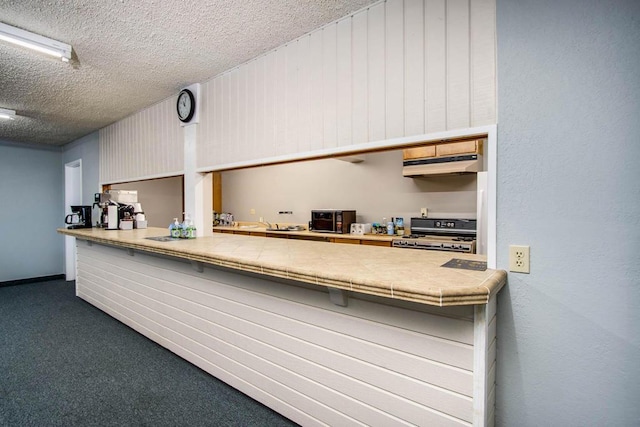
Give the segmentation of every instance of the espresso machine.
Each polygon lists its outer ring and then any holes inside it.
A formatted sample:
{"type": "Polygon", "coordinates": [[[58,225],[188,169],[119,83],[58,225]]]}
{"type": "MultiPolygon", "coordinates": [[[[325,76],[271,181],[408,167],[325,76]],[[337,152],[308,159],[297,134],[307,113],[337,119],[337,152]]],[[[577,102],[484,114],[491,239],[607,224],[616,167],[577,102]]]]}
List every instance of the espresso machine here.
{"type": "Polygon", "coordinates": [[[147,228],[147,222],[140,204],[137,200],[137,191],[133,190],[108,190],[103,193],[95,193],[94,198],[94,206],[98,207],[101,213],[100,220],[97,224],[98,227],[102,227],[108,230],[112,230],[121,229],[126,230],[134,228],[147,228]]]}
{"type": "Polygon", "coordinates": [[[71,209],[72,214],[66,215],[65,220],[68,229],[92,228],[92,206],[73,206],[72,204],[71,209]]]}

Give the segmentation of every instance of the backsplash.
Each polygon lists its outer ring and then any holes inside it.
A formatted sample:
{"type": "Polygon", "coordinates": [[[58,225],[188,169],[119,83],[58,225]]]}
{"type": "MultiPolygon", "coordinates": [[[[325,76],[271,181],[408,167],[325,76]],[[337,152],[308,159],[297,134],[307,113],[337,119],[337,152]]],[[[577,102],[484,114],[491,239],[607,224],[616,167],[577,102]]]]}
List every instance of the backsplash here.
{"type": "Polygon", "coordinates": [[[312,209],[356,209],[358,222],[378,222],[384,218],[401,217],[406,219],[420,215],[420,208],[427,207],[430,217],[457,216],[467,218],[476,218],[476,174],[423,178],[406,178],[402,176],[402,150],[357,155],[365,161],[358,163],[352,163],[336,159],[324,159],[222,172],[222,211],[233,213],[235,221],[258,221],[260,217],[272,223],[292,223],[307,224],[312,209]],[[278,214],[288,210],[293,214],[278,214]]]}

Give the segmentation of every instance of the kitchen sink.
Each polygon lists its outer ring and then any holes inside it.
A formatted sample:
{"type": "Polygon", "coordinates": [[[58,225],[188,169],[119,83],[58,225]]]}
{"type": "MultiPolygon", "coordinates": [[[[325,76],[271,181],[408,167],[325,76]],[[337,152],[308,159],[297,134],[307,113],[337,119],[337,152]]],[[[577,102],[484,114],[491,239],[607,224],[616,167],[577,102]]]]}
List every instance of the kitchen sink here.
{"type": "Polygon", "coordinates": [[[304,231],[305,229],[304,227],[300,226],[287,226],[289,227],[273,228],[267,228],[266,231],[269,232],[278,232],[297,231],[304,231]]]}
{"type": "Polygon", "coordinates": [[[168,242],[181,240],[180,238],[176,238],[169,236],[159,236],[157,237],[146,237],[145,239],[162,242],[168,242]]]}

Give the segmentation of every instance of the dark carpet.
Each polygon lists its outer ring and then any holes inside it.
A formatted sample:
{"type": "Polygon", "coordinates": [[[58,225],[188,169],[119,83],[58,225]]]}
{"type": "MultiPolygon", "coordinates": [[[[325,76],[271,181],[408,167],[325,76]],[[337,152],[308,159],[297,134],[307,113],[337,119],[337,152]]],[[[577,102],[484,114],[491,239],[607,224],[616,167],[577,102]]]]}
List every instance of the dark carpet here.
{"type": "Polygon", "coordinates": [[[215,378],[75,296],[74,282],[55,281],[0,287],[0,426],[296,426],[292,422],[215,378]]]}

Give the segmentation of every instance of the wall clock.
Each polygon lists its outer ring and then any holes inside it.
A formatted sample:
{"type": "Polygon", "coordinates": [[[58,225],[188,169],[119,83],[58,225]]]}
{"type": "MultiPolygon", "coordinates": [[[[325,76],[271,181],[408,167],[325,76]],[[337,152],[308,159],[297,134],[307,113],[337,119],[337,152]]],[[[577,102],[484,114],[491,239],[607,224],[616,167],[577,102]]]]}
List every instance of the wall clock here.
{"type": "Polygon", "coordinates": [[[192,92],[188,89],[183,89],[179,94],[177,100],[177,112],[179,120],[185,123],[189,122],[193,117],[196,110],[195,98],[192,92]]]}

